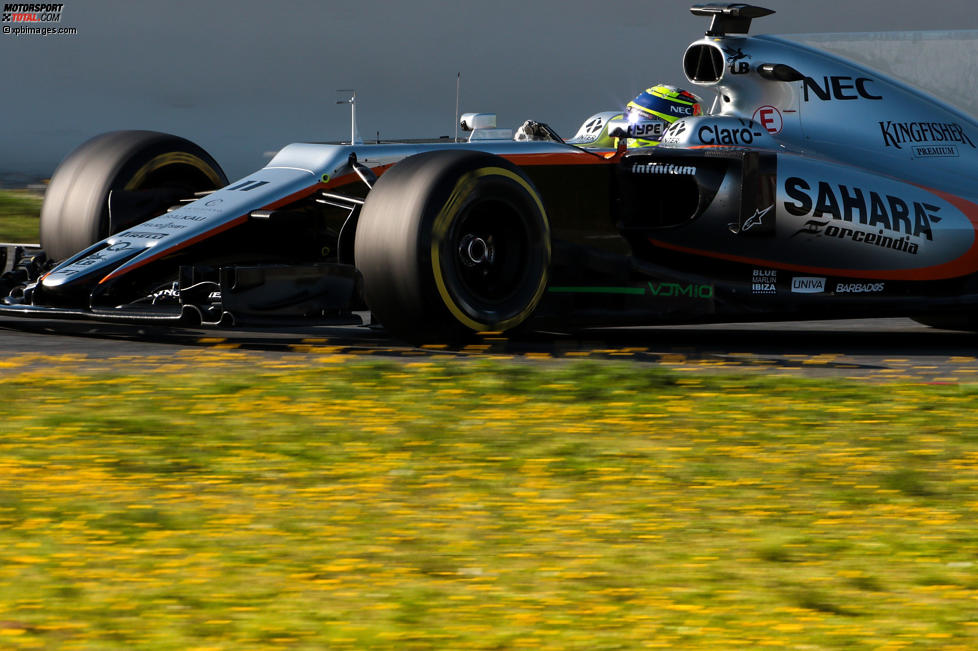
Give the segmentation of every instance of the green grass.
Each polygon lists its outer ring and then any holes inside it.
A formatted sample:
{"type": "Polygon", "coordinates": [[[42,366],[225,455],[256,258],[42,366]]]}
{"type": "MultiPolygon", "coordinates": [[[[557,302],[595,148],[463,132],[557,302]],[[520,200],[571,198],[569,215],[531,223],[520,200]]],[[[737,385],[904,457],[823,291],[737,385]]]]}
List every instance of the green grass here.
{"type": "Polygon", "coordinates": [[[0,190],[0,242],[35,243],[39,241],[39,219],[42,197],[36,194],[25,191],[8,191],[0,190]]]}
{"type": "Polygon", "coordinates": [[[0,647],[8,648],[541,648],[612,649],[657,646],[668,648],[976,648],[978,639],[978,386],[859,385],[842,381],[680,374],[629,365],[559,364],[546,368],[496,361],[426,361],[410,364],[358,363],[323,350],[308,363],[212,350],[89,371],[87,360],[27,357],[0,362],[0,647]]]}

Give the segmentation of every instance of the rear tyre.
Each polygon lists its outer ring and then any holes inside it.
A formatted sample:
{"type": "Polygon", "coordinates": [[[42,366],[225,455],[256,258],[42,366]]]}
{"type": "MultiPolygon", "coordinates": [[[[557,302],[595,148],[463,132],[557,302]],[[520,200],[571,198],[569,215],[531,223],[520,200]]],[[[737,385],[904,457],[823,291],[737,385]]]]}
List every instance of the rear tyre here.
{"type": "Polygon", "coordinates": [[[550,232],[546,213],[536,189],[517,167],[499,157],[478,151],[435,151],[412,156],[395,165],[380,178],[366,198],[357,226],[354,261],[363,276],[365,301],[375,316],[392,334],[414,342],[454,339],[472,332],[509,330],[524,322],[535,309],[546,287],[550,260],[550,232]]]}
{"type": "Polygon", "coordinates": [[[40,228],[41,245],[50,258],[56,260],[67,257],[114,233],[137,224],[163,212],[167,206],[198,191],[213,190],[227,185],[227,178],[215,160],[200,147],[189,141],[172,135],[150,131],[116,131],[99,135],[84,143],[68,155],[57,168],[47,189],[41,211],[40,228]],[[110,214],[110,194],[113,198],[114,214],[110,214]]]}

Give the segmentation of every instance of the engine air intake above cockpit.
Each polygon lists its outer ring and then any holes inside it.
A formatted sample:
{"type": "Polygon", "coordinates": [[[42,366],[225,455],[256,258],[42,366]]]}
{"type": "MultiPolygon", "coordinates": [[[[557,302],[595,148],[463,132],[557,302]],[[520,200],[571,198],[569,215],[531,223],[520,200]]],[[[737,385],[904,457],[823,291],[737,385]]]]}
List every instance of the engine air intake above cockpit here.
{"type": "Polygon", "coordinates": [[[718,82],[724,74],[724,57],[719,48],[706,44],[699,43],[688,47],[683,59],[684,72],[689,80],[695,83],[710,84],[718,82]]]}

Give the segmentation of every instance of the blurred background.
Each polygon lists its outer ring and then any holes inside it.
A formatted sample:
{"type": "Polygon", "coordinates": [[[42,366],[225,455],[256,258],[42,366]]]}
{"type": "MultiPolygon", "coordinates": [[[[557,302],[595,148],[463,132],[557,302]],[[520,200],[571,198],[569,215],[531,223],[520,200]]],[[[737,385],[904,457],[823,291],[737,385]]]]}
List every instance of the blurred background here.
{"type": "MultiPolygon", "coordinates": [[[[528,118],[546,122],[568,138],[592,112],[617,109],[652,82],[683,83],[680,61],[685,47],[704,33],[708,21],[689,14],[690,0],[616,0],[606,3],[581,0],[425,0],[373,2],[217,0],[132,3],[126,0],[65,0],[60,26],[78,28],[75,36],[0,35],[0,59],[4,71],[0,102],[0,179],[48,177],[65,154],[87,139],[105,130],[142,128],[172,132],[197,142],[215,156],[233,180],[266,163],[268,153],[294,141],[335,141],[349,138],[349,106],[335,103],[347,97],[336,89],[356,88],[360,134],[365,139],[435,137],[454,134],[456,75],[461,72],[461,111],[497,112],[499,126],[512,128],[528,118]]],[[[755,22],[752,33],[973,29],[978,24],[971,0],[891,0],[885,3],[856,0],[758,0],[778,13],[755,22]]],[[[883,43],[866,38],[860,51],[868,61],[891,61],[895,52],[905,53],[900,65],[969,101],[974,92],[975,57],[951,56],[942,48],[923,64],[926,42],[911,36],[883,43]]],[[[974,44],[974,35],[958,34],[958,40],[974,44]]]]}

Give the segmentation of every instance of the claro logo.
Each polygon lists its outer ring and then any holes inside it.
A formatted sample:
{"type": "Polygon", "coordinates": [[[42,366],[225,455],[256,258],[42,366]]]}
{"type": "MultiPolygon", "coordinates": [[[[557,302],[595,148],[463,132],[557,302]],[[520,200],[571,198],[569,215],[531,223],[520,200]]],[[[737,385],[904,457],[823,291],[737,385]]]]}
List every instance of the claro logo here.
{"type": "Polygon", "coordinates": [[[726,127],[715,124],[707,124],[700,127],[697,131],[699,142],[706,145],[728,145],[732,146],[753,144],[755,138],[763,134],[759,131],[754,131],[752,127],[753,123],[740,120],[741,127],[726,127]]]}

